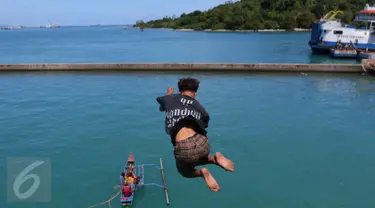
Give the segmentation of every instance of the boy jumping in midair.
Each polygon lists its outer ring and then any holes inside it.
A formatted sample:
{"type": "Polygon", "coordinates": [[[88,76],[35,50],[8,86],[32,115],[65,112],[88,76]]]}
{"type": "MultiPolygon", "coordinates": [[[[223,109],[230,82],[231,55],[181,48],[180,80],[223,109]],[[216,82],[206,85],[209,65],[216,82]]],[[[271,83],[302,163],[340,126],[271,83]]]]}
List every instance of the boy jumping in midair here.
{"type": "Polygon", "coordinates": [[[174,154],[176,162],[176,166],[179,173],[183,176],[189,178],[200,177],[204,178],[208,186],[212,191],[216,192],[220,190],[220,188],[218,184],[206,167],[199,170],[195,169],[196,166],[210,164],[214,164],[219,166],[228,171],[234,172],[234,166],[233,162],[223,156],[220,152],[216,152],[214,156],[210,156],[210,146],[208,140],[206,128],[207,128],[210,118],[203,106],[195,99],[200,83],[197,79],[191,78],[183,78],[178,81],[179,94],[173,94],[174,88],[170,86],[167,91],[167,95],[158,97],[157,101],[160,105],[160,111],[166,111],[165,128],[166,132],[171,136],[171,141],[174,147],[174,154]]]}

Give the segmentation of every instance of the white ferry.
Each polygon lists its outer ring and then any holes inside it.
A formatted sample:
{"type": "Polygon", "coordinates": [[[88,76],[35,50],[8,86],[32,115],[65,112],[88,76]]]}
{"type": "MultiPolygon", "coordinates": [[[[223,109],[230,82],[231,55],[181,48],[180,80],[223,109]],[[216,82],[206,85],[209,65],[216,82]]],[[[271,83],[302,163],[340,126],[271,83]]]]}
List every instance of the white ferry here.
{"type": "Polygon", "coordinates": [[[312,26],[311,39],[308,43],[314,53],[329,53],[331,49],[335,47],[338,42],[349,45],[352,44],[358,49],[362,49],[366,50],[371,49],[375,50],[375,7],[367,4],[365,7],[355,19],[356,22],[362,22],[366,23],[366,26],[361,28],[357,28],[354,26],[348,25],[344,25],[340,20],[333,18],[339,13],[343,13],[340,11],[332,11],[322,18],[321,18],[319,22],[315,22],[312,26]]]}

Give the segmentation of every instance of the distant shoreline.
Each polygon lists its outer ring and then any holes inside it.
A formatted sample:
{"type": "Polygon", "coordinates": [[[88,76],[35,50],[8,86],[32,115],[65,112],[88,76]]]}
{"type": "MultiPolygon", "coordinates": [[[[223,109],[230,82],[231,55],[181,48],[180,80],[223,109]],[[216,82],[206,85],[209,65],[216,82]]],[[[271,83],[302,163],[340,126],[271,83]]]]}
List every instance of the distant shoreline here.
{"type": "MultiPolygon", "coordinates": [[[[311,32],[311,29],[299,28],[294,28],[289,30],[283,29],[269,29],[251,30],[232,30],[222,29],[216,30],[208,29],[202,30],[186,29],[182,29],[164,28],[149,28],[145,27],[144,29],[164,29],[176,31],[189,32],[240,32],[244,33],[257,32],[311,32]]],[[[138,27],[132,27],[135,28],[140,28],[138,27]]]]}
{"type": "Polygon", "coordinates": [[[113,24],[114,25],[101,25],[97,24],[99,25],[56,25],[38,26],[16,26],[8,25],[10,26],[4,25],[2,25],[0,26],[0,30],[11,30],[30,29],[43,29],[48,28],[46,29],[53,28],[62,28],[81,27],[87,27],[91,28],[104,27],[124,27],[129,28],[133,26],[129,25],[120,25],[122,24],[117,25],[113,24]]]}
{"type": "MultiPolygon", "coordinates": [[[[145,28],[143,29],[163,29],[176,31],[185,32],[234,32],[243,33],[264,32],[309,32],[313,31],[311,29],[303,28],[283,29],[269,29],[249,30],[232,30],[222,29],[214,30],[210,29],[200,30],[196,30],[188,28],[186,29],[161,28],[159,28],[143,27],[145,28]]],[[[53,28],[76,27],[90,27],[88,28],[97,27],[122,27],[127,29],[132,28],[137,28],[139,29],[141,27],[135,27],[127,25],[89,25],[85,26],[60,26],[50,27],[53,28]]],[[[43,26],[27,26],[29,27],[21,26],[10,26],[8,27],[0,27],[0,30],[9,30],[26,29],[31,28],[40,29],[47,28],[49,27],[43,26]]]]}

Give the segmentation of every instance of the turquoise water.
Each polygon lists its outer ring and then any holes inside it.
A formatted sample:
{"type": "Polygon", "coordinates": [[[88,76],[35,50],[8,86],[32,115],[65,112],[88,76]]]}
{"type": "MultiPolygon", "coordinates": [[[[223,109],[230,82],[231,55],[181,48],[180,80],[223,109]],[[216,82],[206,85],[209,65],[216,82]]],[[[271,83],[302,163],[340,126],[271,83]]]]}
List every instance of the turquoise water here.
{"type": "Polygon", "coordinates": [[[162,29],[147,29],[142,32],[138,29],[123,30],[118,27],[101,27],[95,28],[74,27],[70,28],[48,29],[31,29],[8,31],[0,31],[0,63],[74,63],[85,62],[89,63],[96,62],[210,62],[277,63],[356,63],[356,60],[334,60],[324,56],[312,55],[308,43],[310,36],[310,32],[274,33],[221,33],[199,32],[181,32],[162,29]]]}
{"type": "MultiPolygon", "coordinates": [[[[163,158],[170,197],[171,207],[181,208],[196,207],[213,207],[316,208],[335,208],[350,207],[373,208],[375,204],[375,153],[374,149],[375,77],[356,75],[309,74],[305,77],[297,73],[279,74],[240,74],[132,73],[9,73],[0,75],[0,194],[0,207],[14,208],[53,207],[87,207],[105,200],[117,192],[113,187],[119,183],[119,175],[129,152],[133,152],[138,163],[157,163],[163,158]],[[164,94],[169,86],[176,86],[177,78],[191,74],[202,81],[197,99],[206,107],[212,118],[208,130],[213,153],[219,150],[235,162],[236,173],[226,172],[216,167],[208,167],[221,186],[219,194],[211,192],[202,179],[185,179],[178,174],[175,168],[170,138],[164,133],[164,115],[158,109],[156,97],[164,94]],[[8,203],[7,198],[7,159],[14,157],[48,157],[51,161],[51,201],[37,204],[23,203],[8,203]]],[[[117,28],[65,28],[54,30],[32,30],[0,31],[0,63],[81,62],[264,62],[329,63],[333,61],[323,56],[312,56],[307,44],[309,33],[221,33],[175,32],[167,30],[146,30],[142,33],[137,30],[124,31],[117,28]]],[[[137,192],[135,207],[165,207],[163,190],[155,187],[147,187],[137,192]]],[[[147,167],[145,181],[161,183],[160,171],[147,167]]],[[[117,197],[112,203],[112,207],[120,207],[117,197]]]]}
{"type": "MultiPolygon", "coordinates": [[[[0,207],[16,208],[21,207],[86,207],[105,200],[115,193],[113,186],[118,184],[120,171],[130,151],[134,153],[137,161],[141,163],[159,163],[159,157],[163,158],[172,207],[186,208],[191,207],[259,207],[276,208],[327,207],[331,208],[352,207],[370,208],[375,206],[375,162],[374,140],[375,92],[375,82],[374,77],[337,75],[262,74],[232,75],[195,74],[201,81],[201,88],[197,98],[206,107],[212,118],[208,131],[213,151],[221,151],[235,162],[236,173],[226,172],[216,167],[209,167],[221,187],[221,191],[217,193],[210,192],[202,179],[185,179],[178,174],[174,165],[173,152],[169,137],[164,133],[164,115],[158,111],[156,97],[165,93],[167,86],[176,86],[177,79],[186,74],[86,74],[74,73],[68,74],[36,73],[31,74],[4,74],[0,76],[0,179],[0,197],[0,207]],[[52,198],[49,203],[31,204],[6,203],[6,157],[50,157],[52,165],[52,198]]],[[[163,190],[155,187],[148,187],[137,192],[136,207],[165,207],[163,190]]],[[[146,172],[146,181],[161,183],[160,171],[149,168],[146,172]]],[[[118,198],[111,205],[119,208],[118,198]]]]}

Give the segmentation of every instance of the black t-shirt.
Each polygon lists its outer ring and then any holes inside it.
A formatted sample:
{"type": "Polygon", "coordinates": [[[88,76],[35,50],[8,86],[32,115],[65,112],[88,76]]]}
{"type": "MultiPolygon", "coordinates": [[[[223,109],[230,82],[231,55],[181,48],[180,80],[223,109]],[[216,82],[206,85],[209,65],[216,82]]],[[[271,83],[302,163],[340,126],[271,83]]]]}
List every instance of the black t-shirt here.
{"type": "Polygon", "coordinates": [[[183,127],[188,127],[193,129],[197,132],[203,135],[206,135],[206,129],[208,125],[210,118],[208,114],[202,105],[198,101],[193,98],[189,96],[178,94],[174,94],[162,96],[157,98],[157,101],[160,105],[159,111],[166,111],[165,126],[165,130],[171,137],[173,146],[175,144],[174,142],[177,132],[183,127]]]}

